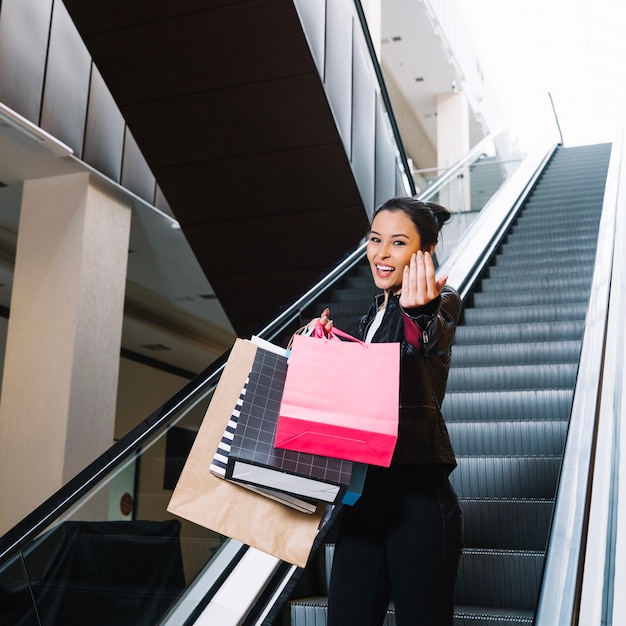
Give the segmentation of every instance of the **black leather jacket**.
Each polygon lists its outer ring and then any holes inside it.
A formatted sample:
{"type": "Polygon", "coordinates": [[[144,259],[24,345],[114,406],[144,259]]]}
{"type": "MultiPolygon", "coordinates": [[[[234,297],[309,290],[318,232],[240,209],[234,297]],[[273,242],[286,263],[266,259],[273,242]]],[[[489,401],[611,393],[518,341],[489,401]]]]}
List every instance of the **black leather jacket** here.
{"type": "MultiPolygon", "coordinates": [[[[456,461],[443,416],[440,409],[444,397],[450,364],[451,348],[461,309],[460,297],[453,288],[445,286],[440,296],[426,306],[403,311],[398,298],[390,295],[382,322],[373,338],[373,342],[401,342],[399,433],[392,464],[444,464],[449,472],[456,467],[456,461]]],[[[369,312],[351,327],[350,334],[363,340],[381,302],[382,294],[371,306],[369,312]]]]}

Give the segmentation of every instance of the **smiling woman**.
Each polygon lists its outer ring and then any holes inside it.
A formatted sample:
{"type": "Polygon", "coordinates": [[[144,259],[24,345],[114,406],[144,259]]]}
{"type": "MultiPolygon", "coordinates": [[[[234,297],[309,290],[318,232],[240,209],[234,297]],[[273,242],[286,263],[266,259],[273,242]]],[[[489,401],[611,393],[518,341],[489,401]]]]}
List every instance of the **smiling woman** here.
{"type": "MultiPolygon", "coordinates": [[[[396,623],[400,626],[408,625],[451,626],[453,622],[454,590],[462,543],[462,513],[448,477],[457,464],[440,408],[444,397],[450,363],[451,347],[461,307],[458,293],[447,284],[447,275],[437,278],[432,257],[441,227],[451,216],[444,207],[410,198],[393,198],[381,206],[374,215],[367,248],[367,254],[375,284],[383,293],[376,298],[369,311],[350,328],[350,335],[367,342],[400,342],[400,397],[398,437],[390,467],[369,465],[362,494],[353,506],[344,506],[340,515],[329,591],[328,626],[342,626],[383,623],[390,598],[394,598],[396,623]]],[[[327,308],[320,317],[327,330],[333,325],[327,308]]]]}

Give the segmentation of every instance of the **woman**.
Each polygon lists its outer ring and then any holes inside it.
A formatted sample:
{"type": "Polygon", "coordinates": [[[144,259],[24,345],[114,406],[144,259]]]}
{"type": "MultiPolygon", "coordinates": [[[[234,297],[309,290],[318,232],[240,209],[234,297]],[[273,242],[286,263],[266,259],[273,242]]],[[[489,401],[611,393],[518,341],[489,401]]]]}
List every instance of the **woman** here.
{"type": "MultiPolygon", "coordinates": [[[[461,307],[460,299],[455,290],[446,285],[447,276],[436,278],[432,257],[441,227],[451,216],[444,207],[410,198],[394,198],[382,205],[374,215],[367,247],[367,256],[376,286],[383,291],[367,313],[349,331],[355,338],[376,342],[401,342],[400,412],[398,440],[390,468],[369,466],[363,493],[355,505],[342,510],[335,547],[329,593],[328,626],[377,626],[383,623],[389,601],[394,600],[397,626],[451,626],[453,622],[454,588],[462,544],[462,513],[448,477],[456,462],[440,408],[444,396],[450,362],[451,347],[461,307]]],[[[327,308],[319,319],[328,331],[331,327],[330,312],[327,308]]]]}

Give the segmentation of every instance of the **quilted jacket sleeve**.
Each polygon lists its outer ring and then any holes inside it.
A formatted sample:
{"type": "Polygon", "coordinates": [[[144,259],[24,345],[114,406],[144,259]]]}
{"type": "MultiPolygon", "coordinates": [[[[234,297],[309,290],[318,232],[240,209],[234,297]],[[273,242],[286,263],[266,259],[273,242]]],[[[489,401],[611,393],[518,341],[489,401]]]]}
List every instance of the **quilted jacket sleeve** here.
{"type": "Polygon", "coordinates": [[[461,300],[455,289],[446,285],[439,297],[422,307],[410,309],[403,309],[403,317],[405,336],[408,342],[417,349],[422,351],[425,355],[445,352],[451,346],[461,310],[461,300]]]}

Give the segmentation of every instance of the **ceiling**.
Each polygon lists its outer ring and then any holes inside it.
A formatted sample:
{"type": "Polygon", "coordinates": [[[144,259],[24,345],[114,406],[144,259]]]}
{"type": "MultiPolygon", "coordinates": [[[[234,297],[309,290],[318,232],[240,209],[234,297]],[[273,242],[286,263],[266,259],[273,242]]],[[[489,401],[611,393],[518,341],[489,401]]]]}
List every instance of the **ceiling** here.
{"type": "MultiPolygon", "coordinates": [[[[64,0],[75,22],[175,215],[175,220],[135,198],[132,224],[122,348],[184,372],[198,372],[229,347],[236,335],[245,336],[270,319],[277,309],[297,296],[360,239],[366,227],[364,210],[336,126],[292,3],[281,0],[177,0],[176,4],[167,0],[64,0]]],[[[382,27],[382,63],[406,149],[417,167],[432,167],[436,162],[436,98],[442,90],[451,89],[455,74],[427,17],[408,0],[385,3],[382,27]]],[[[19,211],[20,179],[84,170],[84,163],[0,124],[0,180],[11,186],[0,188],[0,285],[0,305],[10,308],[10,289],[19,211]]]]}

